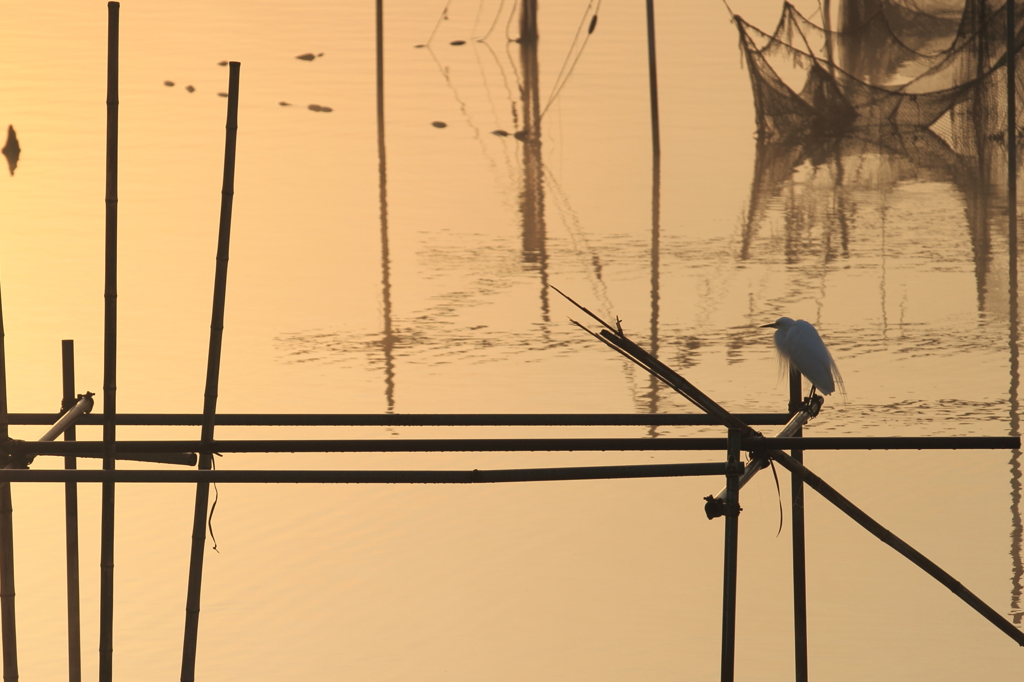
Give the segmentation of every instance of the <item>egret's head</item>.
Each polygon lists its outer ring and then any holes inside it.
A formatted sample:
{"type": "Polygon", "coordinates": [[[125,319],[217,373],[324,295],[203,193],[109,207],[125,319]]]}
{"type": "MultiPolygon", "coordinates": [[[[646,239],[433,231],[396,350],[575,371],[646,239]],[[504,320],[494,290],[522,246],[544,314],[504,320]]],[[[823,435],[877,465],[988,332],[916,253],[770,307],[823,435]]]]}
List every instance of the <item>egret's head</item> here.
{"type": "Polygon", "coordinates": [[[762,325],[761,328],[765,328],[786,329],[794,324],[794,320],[788,317],[780,317],[773,323],[762,325]]]}

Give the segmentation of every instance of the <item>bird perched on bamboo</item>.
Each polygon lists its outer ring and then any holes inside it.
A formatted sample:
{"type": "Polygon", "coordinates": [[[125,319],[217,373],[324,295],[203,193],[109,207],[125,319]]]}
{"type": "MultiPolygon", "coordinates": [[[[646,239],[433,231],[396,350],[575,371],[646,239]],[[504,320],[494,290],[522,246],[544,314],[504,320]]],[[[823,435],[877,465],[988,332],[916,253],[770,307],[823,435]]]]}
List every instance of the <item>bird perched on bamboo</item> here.
{"type": "Polygon", "coordinates": [[[762,328],[775,328],[774,343],[783,365],[794,368],[811,383],[811,389],[808,399],[813,398],[816,389],[824,395],[831,395],[837,388],[845,397],[845,389],[842,378],[835,362],[814,326],[804,320],[794,320],[788,317],[780,317],[776,322],[762,326],[762,328]]]}

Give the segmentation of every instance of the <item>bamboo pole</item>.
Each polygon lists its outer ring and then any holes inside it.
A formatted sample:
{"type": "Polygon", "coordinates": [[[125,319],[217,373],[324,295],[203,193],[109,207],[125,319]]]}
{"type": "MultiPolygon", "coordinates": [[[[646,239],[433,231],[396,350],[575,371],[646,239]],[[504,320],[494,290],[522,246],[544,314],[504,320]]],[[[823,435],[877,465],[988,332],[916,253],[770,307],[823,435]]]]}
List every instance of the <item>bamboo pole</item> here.
{"type": "MultiPolygon", "coordinates": [[[[5,682],[13,682],[19,679],[17,650],[14,567],[13,529],[11,487],[9,482],[2,482],[0,486],[0,628],[3,650],[3,673],[5,682]]],[[[0,301],[0,442],[6,442],[9,437],[5,341],[5,334],[3,322],[2,301],[0,301]]]]}
{"type": "Polygon", "coordinates": [[[1013,625],[933,562],[877,522],[791,456],[781,451],[772,451],[771,456],[784,467],[880,540],[894,549],[946,587],[1021,646],[1024,646],[1024,634],[1013,625]]]}
{"type": "MultiPolygon", "coordinates": [[[[401,414],[233,414],[217,413],[215,420],[217,426],[623,426],[678,425],[702,426],[720,424],[718,420],[704,413],[678,414],[401,414]]],[[[115,416],[117,425],[144,426],[202,426],[202,414],[120,413],[115,416]]],[[[9,424],[30,425],[51,425],[59,415],[48,413],[10,413],[9,424]]],[[[749,424],[781,425],[787,423],[789,416],[785,413],[739,413],[736,417],[749,424]]],[[[84,415],[77,423],[81,425],[98,425],[103,422],[99,415],[84,415]]]]}
{"type": "MultiPolygon", "coordinates": [[[[81,634],[78,513],[77,483],[68,480],[65,485],[67,585],[68,619],[68,661],[70,682],[81,682],[81,634]]],[[[62,340],[62,409],[70,409],[75,398],[74,340],[62,340]]],[[[75,454],[67,454],[65,458],[65,470],[73,471],[78,468],[75,454]]],[[[64,430],[64,441],[76,441],[76,426],[73,424],[64,430]]]]}
{"type": "MultiPolygon", "coordinates": [[[[115,458],[117,288],[118,87],[119,39],[119,2],[108,2],[107,124],[106,155],[106,200],[105,297],[103,414],[104,470],[115,470],[115,458]]],[[[114,520],[115,488],[111,480],[103,484],[101,496],[101,560],[99,655],[99,678],[101,682],[112,682],[113,633],[114,520]]]]}
{"type": "Polygon", "coordinates": [[[72,481],[83,482],[178,483],[213,482],[221,483],[386,484],[467,484],[586,480],[654,478],[693,476],[723,476],[729,467],[723,462],[690,463],[577,467],[552,467],[525,469],[485,470],[205,470],[116,470],[8,469],[0,470],[0,481],[43,483],[72,481]]]}
{"type": "MultiPolygon", "coordinates": [[[[199,470],[212,469],[212,458],[216,408],[219,386],[219,372],[221,358],[230,238],[231,217],[233,204],[240,66],[240,62],[230,62],[227,120],[221,208],[207,374],[201,435],[202,446],[199,450],[199,470]]],[[[195,670],[203,563],[206,537],[206,518],[209,501],[209,482],[201,481],[197,483],[194,513],[181,674],[182,682],[192,682],[195,678],[195,670]]]]}
{"type": "MultiPolygon", "coordinates": [[[[807,630],[804,496],[802,481],[794,475],[791,479],[791,507],[794,602],[794,638],[795,678],[796,682],[808,682],[807,655],[807,630]]],[[[789,410],[794,413],[802,407],[802,386],[800,372],[791,367],[789,379],[790,387],[789,410]]],[[[795,460],[802,463],[804,450],[795,448],[790,452],[795,460]]],[[[802,425],[793,435],[802,438],[802,425]]]]}
{"type": "Polygon", "coordinates": [[[740,451],[742,432],[736,429],[730,429],[728,439],[726,479],[727,483],[724,560],[723,607],[721,678],[722,682],[730,682],[734,681],[735,665],[735,648],[738,560],[738,519],[741,509],[739,503],[739,476],[742,472],[743,466],[740,460],[740,451]]]}
{"type": "MultiPolygon", "coordinates": [[[[492,452],[649,451],[693,450],[722,452],[727,446],[726,438],[705,437],[684,438],[657,438],[443,438],[425,439],[215,440],[215,450],[221,453],[287,453],[306,452],[329,453],[374,452],[492,452]]],[[[986,449],[1005,450],[1020,447],[1020,437],[975,437],[811,438],[744,438],[742,449],[772,455],[778,450],[804,446],[808,450],[848,449],[867,450],[873,449],[912,450],[986,449]]],[[[8,454],[25,456],[43,454],[63,455],[73,453],[80,456],[102,452],[103,443],[99,441],[52,442],[7,441],[5,448],[8,454]]],[[[144,454],[197,452],[210,445],[197,440],[169,441],[120,441],[119,446],[122,451],[144,454]]]]}

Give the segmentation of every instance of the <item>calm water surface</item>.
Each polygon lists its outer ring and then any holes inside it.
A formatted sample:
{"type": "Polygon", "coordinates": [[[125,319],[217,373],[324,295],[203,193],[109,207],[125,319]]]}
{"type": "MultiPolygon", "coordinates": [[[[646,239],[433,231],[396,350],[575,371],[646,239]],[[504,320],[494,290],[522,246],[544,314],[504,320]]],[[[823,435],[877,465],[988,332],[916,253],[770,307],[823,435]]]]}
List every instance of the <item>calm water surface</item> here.
{"type": "MultiPolygon", "coordinates": [[[[509,6],[497,4],[397,2],[386,7],[387,259],[382,258],[372,3],[122,2],[118,409],[201,412],[220,193],[228,59],[242,62],[240,126],[220,410],[226,412],[679,412],[693,409],[569,324],[576,312],[546,286],[552,283],[624,328],[731,410],[768,412],[785,406],[764,324],[784,314],[818,324],[844,373],[849,402],[831,401],[810,429],[816,435],[1006,435],[1018,422],[1006,254],[1005,195],[932,148],[900,154],[856,143],[828,153],[756,147],[750,85],[726,10],[714,3],[663,3],[657,8],[662,152],[658,216],[654,216],[644,12],[639,3],[549,3],[541,6],[537,96],[542,115],[540,152],[527,159],[513,133],[524,125],[523,70],[509,6]],[[587,40],[573,40],[597,8],[600,22],[587,40]]],[[[214,526],[220,551],[207,553],[197,670],[203,679],[518,680],[718,679],[723,527],[704,518],[702,501],[721,481],[654,480],[463,487],[221,486],[214,526]]],[[[0,125],[14,124],[24,149],[15,175],[0,178],[0,248],[11,410],[51,411],[60,403],[60,339],[76,339],[79,390],[101,392],[106,4],[101,2],[4,2],[0,34],[0,125]]],[[[811,674],[828,680],[1014,679],[1024,663],[1019,648],[947,591],[815,496],[807,493],[811,674]]],[[[1017,615],[1015,452],[810,452],[812,469],[1008,617],[1017,615]]],[[[179,673],[193,491],[188,486],[124,485],[117,492],[115,675],[124,680],[166,679],[179,673]]],[[[775,485],[764,475],[742,491],[737,679],[793,679],[789,523],[779,538],[775,485]]],[[[20,669],[26,679],[60,679],[66,672],[62,489],[24,485],[14,489],[20,669]]],[[[220,468],[474,468],[716,459],[717,453],[452,454],[230,456],[217,460],[220,468]]],[[[692,435],[718,432],[660,428],[607,430],[218,430],[219,437],[382,437],[554,435],[692,435]]],[[[87,677],[97,670],[99,488],[81,487],[84,663],[87,677]]],[[[733,7],[755,25],[773,27],[782,3],[748,0],[733,7]]],[[[124,430],[123,438],[198,438],[197,430],[124,430]]],[[[13,436],[35,440],[39,429],[18,427],[13,436]]]]}

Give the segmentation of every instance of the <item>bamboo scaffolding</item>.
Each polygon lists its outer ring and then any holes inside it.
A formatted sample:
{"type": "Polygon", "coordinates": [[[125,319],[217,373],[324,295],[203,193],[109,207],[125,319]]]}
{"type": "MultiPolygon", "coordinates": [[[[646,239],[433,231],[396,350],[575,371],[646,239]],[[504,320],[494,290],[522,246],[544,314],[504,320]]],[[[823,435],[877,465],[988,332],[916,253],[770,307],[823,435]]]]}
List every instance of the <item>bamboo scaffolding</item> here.
{"type": "MultiPolygon", "coordinates": [[[[218,394],[230,240],[231,217],[233,204],[240,66],[239,62],[231,61],[230,68],[221,208],[215,275],[214,292],[201,440],[203,445],[199,450],[199,470],[208,470],[212,468],[216,406],[218,394]]],[[[195,668],[203,565],[206,536],[206,518],[209,501],[209,482],[200,480],[197,484],[194,512],[181,673],[181,682],[194,682],[195,668]]]]}
{"type": "MultiPolygon", "coordinates": [[[[115,470],[116,435],[114,416],[116,412],[117,250],[118,126],[119,6],[119,2],[108,2],[107,130],[106,151],[106,204],[104,354],[103,380],[103,414],[104,470],[115,470]]],[[[100,601],[99,652],[99,682],[112,682],[113,636],[114,530],[115,489],[113,481],[103,483],[101,498],[100,601]]]]}
{"type": "MultiPolygon", "coordinates": [[[[77,484],[68,480],[65,484],[66,551],[67,571],[68,632],[68,650],[69,682],[81,682],[81,624],[80,599],[78,509],[77,484]]],[[[74,341],[65,339],[62,343],[62,409],[69,409],[75,399],[74,341]]],[[[77,469],[76,455],[65,455],[65,470],[72,471],[77,469]]],[[[63,432],[65,441],[74,441],[77,435],[75,425],[71,424],[63,432]]]]}
{"type": "MultiPolygon", "coordinates": [[[[870,532],[897,551],[949,589],[1017,643],[1024,647],[1024,633],[965,588],[951,576],[843,497],[800,463],[782,450],[788,448],[815,449],[815,441],[834,441],[832,449],[863,449],[882,440],[925,443],[929,441],[954,440],[964,446],[969,439],[912,438],[880,439],[870,437],[829,439],[817,438],[764,438],[737,419],[683,378],[627,338],[619,325],[612,327],[584,307],[559,291],[565,298],[602,325],[602,332],[596,333],[573,321],[585,331],[664,381],[700,408],[720,418],[730,431],[737,430],[743,435],[742,449],[764,454],[784,466],[870,532]]],[[[1010,436],[1009,443],[1020,438],[1010,436]]],[[[1008,448],[1019,447],[1011,444],[1008,448]]]]}

